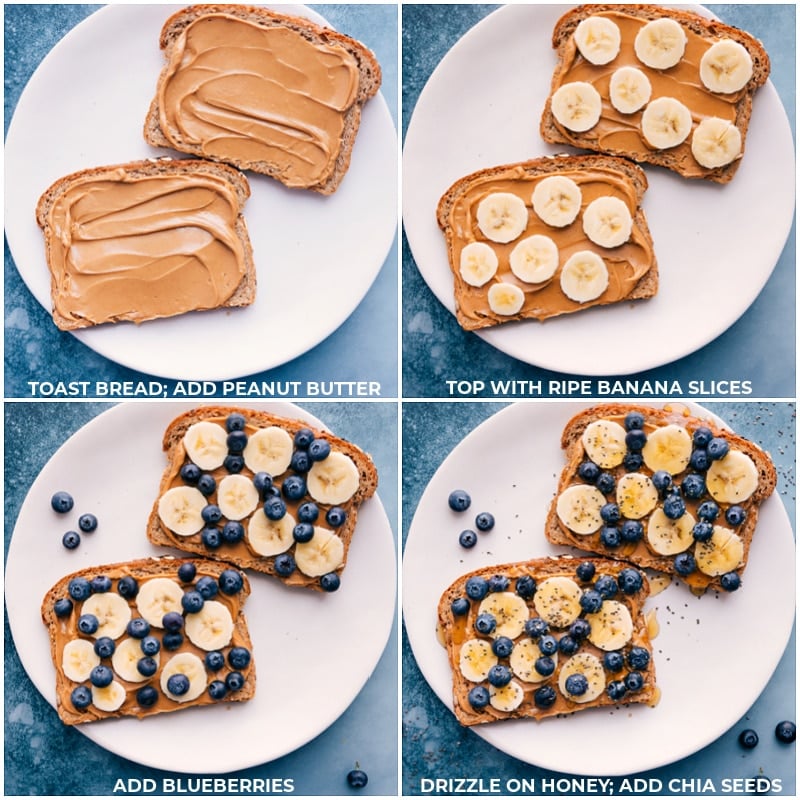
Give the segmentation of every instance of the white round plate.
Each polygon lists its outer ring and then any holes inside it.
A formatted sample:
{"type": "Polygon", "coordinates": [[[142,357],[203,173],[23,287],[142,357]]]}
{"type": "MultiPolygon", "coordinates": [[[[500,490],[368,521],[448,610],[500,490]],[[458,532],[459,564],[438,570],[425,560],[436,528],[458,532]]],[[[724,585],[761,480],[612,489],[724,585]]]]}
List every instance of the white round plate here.
{"type": "MultiPolygon", "coordinates": [[[[141,324],[117,323],[76,331],[73,335],[98,353],[129,368],[173,379],[221,380],[259,372],[284,364],[320,343],[350,316],[375,280],[389,252],[397,227],[397,136],[387,104],[380,93],[366,104],[348,172],[336,193],[326,197],[310,191],[292,190],[265,176],[247,173],[252,192],[244,210],[256,262],[258,288],[255,302],[247,308],[199,312],[141,324]]],[[[143,140],[142,128],[164,60],[158,45],[162,24],[180,5],[108,5],[87,18],[62,39],[41,63],[22,94],[7,134],[5,154],[5,223],[8,242],[20,275],[41,305],[50,312],[50,275],[45,262],[43,237],[33,215],[40,194],[60,177],[85,168],[166,155],[181,157],[176,151],[152,147],[143,140]]],[[[326,21],[304,6],[281,6],[281,12],[326,21]]]]}
{"type": "MultiPolygon", "coordinates": [[[[786,113],[771,82],[756,92],[744,159],[732,183],[723,186],[684,179],[664,169],[645,167],[649,183],[643,204],[655,245],[660,277],[659,293],[651,300],[592,309],[539,323],[534,320],[502,325],[476,333],[504,353],[529,364],[556,371],[589,375],[628,374],[660,366],[697,350],[720,335],[744,313],[761,291],[779,258],[792,224],[794,204],[794,145],[786,113]],[[588,342],[625,342],[625,347],[605,347],[602,359],[588,342]],[[752,202],[769,186],[768,203],[752,202]]],[[[555,23],[570,6],[526,4],[501,7],[467,32],[440,62],[421,93],[408,127],[403,154],[403,220],[409,244],[420,273],[439,301],[454,314],[453,282],[443,235],[436,223],[437,201],[456,180],[476,170],[571,150],[544,143],[538,128],[556,60],[550,37],[555,23]]],[[[701,6],[681,6],[707,15],[701,6]]]]}
{"type": "MultiPolygon", "coordinates": [[[[329,594],[308,590],[293,591],[269,576],[248,572],[252,590],[245,607],[258,675],[257,695],[249,702],[188,709],[142,721],[134,718],[111,719],[76,728],[97,744],[136,763],[173,772],[224,773],[271,761],[304,745],[332,724],[356,698],[377,664],[387,642],[394,618],[395,588],[395,551],[391,527],[377,495],[363,504],[339,591],[329,594]],[[197,724],[204,726],[214,735],[196,736],[197,724]],[[175,745],[191,741],[191,747],[175,745]]],[[[40,605],[47,590],[65,575],[79,569],[143,557],[180,553],[151,545],[145,537],[146,522],[166,463],[161,448],[162,433],[171,419],[193,406],[169,403],[128,403],[111,408],[77,431],[51,458],[32,486],[21,509],[9,547],[5,578],[6,607],[15,645],[26,672],[47,701],[55,707],[55,678],[47,632],[40,618],[40,605]],[[67,522],[51,512],[50,495],[61,488],[71,492],[82,510],[96,512],[101,526],[74,551],[63,549],[59,540],[67,522]]],[[[319,425],[319,420],[291,404],[253,405],[319,425]]]]}
{"type": "MultiPolygon", "coordinates": [[[[744,715],[764,688],[785,650],[794,617],[794,545],[790,521],[779,498],[773,494],[761,507],[759,523],[741,590],[724,596],[713,593],[698,598],[677,582],[647,601],[646,609],[656,608],[660,631],[654,641],[657,682],[663,694],[657,707],[631,705],[620,710],[588,709],[569,717],[542,721],[512,720],[472,727],[475,733],[506,754],[533,765],[570,774],[605,775],[629,774],[659,767],[688,756],[718,738],[744,715]],[[765,631],[764,613],[769,607],[769,633],[759,637],[756,656],[750,657],[741,652],[742,631],[765,631]]],[[[423,675],[442,702],[452,709],[452,678],[447,656],[436,636],[436,611],[441,594],[455,579],[477,568],[568,552],[569,548],[551,546],[544,536],[544,522],[564,461],[559,441],[562,428],[583,406],[567,403],[522,403],[506,407],[472,431],[441,464],[422,496],[407,537],[403,565],[404,620],[412,650],[423,675]],[[458,544],[459,521],[447,505],[447,497],[455,487],[470,491],[474,509],[494,513],[497,525],[470,551],[458,544]]],[[[685,404],[700,417],[720,420],[697,406],[685,404]]]]}

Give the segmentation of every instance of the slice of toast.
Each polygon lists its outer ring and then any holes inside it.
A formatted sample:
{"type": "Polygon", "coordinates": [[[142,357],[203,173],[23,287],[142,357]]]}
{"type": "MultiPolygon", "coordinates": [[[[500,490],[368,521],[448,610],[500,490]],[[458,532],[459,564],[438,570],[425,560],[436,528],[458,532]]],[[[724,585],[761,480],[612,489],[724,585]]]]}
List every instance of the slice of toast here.
{"type": "Polygon", "coordinates": [[[378,475],[370,456],[353,444],[327,432],[311,428],[303,421],[280,417],[267,412],[238,408],[205,406],[180,415],[169,424],[162,439],[167,462],[146,530],[151,542],[227,562],[273,576],[288,584],[327,592],[338,589],[356,526],[360,505],[376,492],[378,475]]]}
{"type": "Polygon", "coordinates": [[[335,192],[347,171],[365,103],[379,91],[382,71],[373,53],[357,40],[299,17],[289,16],[265,8],[234,4],[191,5],[172,15],[163,26],[159,43],[166,60],[144,126],[144,137],[149,144],[224,162],[273,177],[290,187],[310,189],[325,195],[335,192]]]}
{"type": "Polygon", "coordinates": [[[464,330],[474,330],[516,320],[533,319],[543,320],[597,306],[653,297],[658,291],[658,264],[642,203],[648,184],[644,172],[630,161],[606,156],[588,155],[548,157],[480,170],[456,181],[442,196],[437,207],[437,221],[445,236],[449,264],[453,274],[456,318],[464,330]],[[596,230],[590,236],[584,229],[587,208],[608,198],[622,205],[628,217],[629,233],[618,245],[602,246],[596,230]],[[539,199],[534,203],[534,192],[544,192],[554,179],[568,180],[574,194],[570,199],[572,221],[540,215],[539,199]],[[519,215],[517,227],[505,233],[493,231],[480,222],[482,210],[493,197],[511,195],[519,215]],[[592,284],[593,290],[575,293],[575,277],[568,285],[566,274],[573,271],[574,259],[588,253],[601,262],[606,282],[592,284]],[[525,248],[534,236],[553,251],[549,269],[527,272],[525,248]],[[518,297],[518,306],[500,308],[491,293],[507,289],[518,297]],[[485,270],[482,261],[476,269],[473,255],[477,248],[479,259],[485,254],[492,262],[485,270]]]}
{"type": "Polygon", "coordinates": [[[142,718],[192,707],[245,701],[254,696],[256,685],[255,663],[243,608],[251,589],[245,575],[223,563],[200,559],[148,558],[82,569],[59,580],[45,595],[40,611],[49,633],[51,653],[56,673],[57,713],[66,725],[76,725],[114,717],[131,716],[142,718]],[[180,674],[176,684],[170,678],[180,674]]]}
{"type": "Polygon", "coordinates": [[[44,235],[46,261],[51,274],[51,298],[54,323],[63,331],[122,321],[142,322],[198,310],[247,306],[255,300],[256,272],[243,210],[251,191],[243,173],[225,165],[199,160],[174,160],[167,158],[131,162],[82,170],[59,179],[44,192],[37,203],[36,219],[44,235]]]}
{"type": "MultiPolygon", "coordinates": [[[[559,19],[551,36],[557,59],[550,90],[541,118],[540,131],[545,141],[620,156],[670,169],[685,177],[727,183],[732,179],[741,163],[756,90],[768,80],[771,62],[762,44],[747,32],[687,11],[646,4],[585,4],[574,8],[559,19]],[[553,97],[565,84],[589,84],[594,104],[599,97],[599,106],[584,123],[565,120],[563,112],[554,114],[553,97]],[[652,25],[642,37],[648,36],[654,22],[667,19],[676,22],[685,39],[685,48],[663,63],[637,37],[645,25],[652,25]],[[726,86],[708,80],[704,60],[713,74],[716,56],[708,51],[720,41],[741,59],[745,71],[748,58],[751,68],[726,86]],[[646,114],[658,117],[663,110],[664,98],[672,98],[681,104],[682,132],[665,139],[644,132],[643,119],[646,114]],[[610,21],[619,43],[618,50],[612,45],[605,55],[594,54],[581,40],[593,36],[575,32],[588,19],[610,21]],[[619,68],[633,68],[643,74],[647,90],[636,101],[611,98],[612,79],[619,68]],[[720,135],[705,136],[708,119],[722,120],[727,124],[717,129],[720,135]]],[[[647,131],[653,131],[648,120],[647,131]]]]}
{"type": "Polygon", "coordinates": [[[652,649],[643,607],[650,590],[647,578],[638,569],[610,560],[559,557],[488,567],[465,574],[445,590],[438,605],[439,629],[453,674],[454,714],[465,727],[512,718],[542,719],[597,708],[639,703],[655,705],[659,698],[652,649]]]}
{"type": "Polygon", "coordinates": [[[678,577],[699,594],[709,588],[730,591],[739,589],[756,529],[760,504],[774,491],[778,477],[769,455],[753,443],[711,422],[694,417],[678,406],[675,410],[620,404],[591,407],[573,417],[562,432],[561,443],[566,461],[546,522],[546,537],[555,544],[567,544],[608,558],[617,558],[678,577]]]}

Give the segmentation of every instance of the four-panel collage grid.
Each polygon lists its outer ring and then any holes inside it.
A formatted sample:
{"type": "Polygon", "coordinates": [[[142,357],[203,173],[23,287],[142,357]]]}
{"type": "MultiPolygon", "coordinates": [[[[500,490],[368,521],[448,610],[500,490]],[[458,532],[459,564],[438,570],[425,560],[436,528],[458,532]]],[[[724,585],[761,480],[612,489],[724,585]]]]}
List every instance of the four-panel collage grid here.
{"type": "Polygon", "coordinates": [[[4,796],[30,796],[796,796],[796,39],[796,4],[646,5],[340,3],[303,5],[31,4],[4,4],[4,796]]]}

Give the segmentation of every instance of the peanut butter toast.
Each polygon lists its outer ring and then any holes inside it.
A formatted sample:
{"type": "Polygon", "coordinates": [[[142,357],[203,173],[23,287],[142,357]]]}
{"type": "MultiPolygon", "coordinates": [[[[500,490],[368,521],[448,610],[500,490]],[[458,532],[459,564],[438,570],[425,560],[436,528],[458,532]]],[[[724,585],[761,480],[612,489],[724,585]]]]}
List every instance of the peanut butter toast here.
{"type": "Polygon", "coordinates": [[[162,441],[168,461],[148,523],[147,536],[154,544],[165,545],[274,576],[287,584],[329,592],[337,590],[355,530],[360,505],[376,492],[378,477],[372,459],[355,445],[329,433],[308,426],[305,422],[249,409],[207,406],[182,414],[168,425],[162,441]]]}
{"type": "Polygon", "coordinates": [[[698,419],[682,409],[672,410],[622,404],[610,404],[587,409],[570,420],[562,434],[561,443],[566,460],[546,522],[545,534],[552,543],[567,544],[605,557],[620,559],[675,576],[700,593],[709,588],[731,591],[739,589],[757,524],[760,504],[774,491],[778,477],[769,455],[753,443],[709,421],[698,419]]]}
{"type": "Polygon", "coordinates": [[[650,590],[647,579],[639,569],[609,560],[562,557],[541,559],[483,568],[460,577],[442,594],[438,608],[438,620],[453,675],[454,714],[463,725],[468,726],[515,718],[541,719],[596,707],[638,703],[656,705],[659,697],[647,623],[641,610],[650,590]]]}
{"type": "Polygon", "coordinates": [[[251,643],[243,608],[251,587],[242,572],[222,563],[197,559],[145,559],[87,568],[64,577],[47,592],[41,607],[42,620],[49,630],[52,657],[56,672],[57,711],[64,724],[75,725],[121,716],[147,717],[192,707],[249,700],[255,693],[256,676],[251,643]]]}
{"type": "Polygon", "coordinates": [[[733,178],[742,159],[756,90],[766,82],[771,68],[768,55],[758,39],[734,27],[686,11],[645,4],[587,4],[576,7],[562,16],[555,26],[552,39],[558,58],[540,125],[541,136],[549,143],[570,145],[665,167],[685,177],[727,183],[733,178]]]}

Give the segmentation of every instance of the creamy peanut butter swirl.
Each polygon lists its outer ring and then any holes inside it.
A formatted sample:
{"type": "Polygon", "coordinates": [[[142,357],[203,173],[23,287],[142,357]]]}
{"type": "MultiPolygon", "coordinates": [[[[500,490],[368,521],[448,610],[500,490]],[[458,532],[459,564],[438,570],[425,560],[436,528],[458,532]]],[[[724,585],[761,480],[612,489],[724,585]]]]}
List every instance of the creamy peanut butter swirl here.
{"type": "Polygon", "coordinates": [[[233,186],[214,175],[187,174],[134,176],[121,168],[96,176],[90,175],[74,182],[55,200],[49,213],[49,244],[54,309],[67,320],[91,324],[129,320],[134,322],[218,307],[230,298],[246,273],[244,247],[235,230],[240,207],[233,186]]]}
{"type": "Polygon", "coordinates": [[[340,149],[346,113],[357,99],[359,72],[355,58],[343,47],[312,42],[289,27],[265,27],[224,14],[211,14],[189,24],[175,44],[159,90],[160,126],[171,143],[199,147],[206,157],[232,162],[243,168],[264,163],[276,169],[287,186],[303,186],[324,181],[333,170],[340,149]]]}

